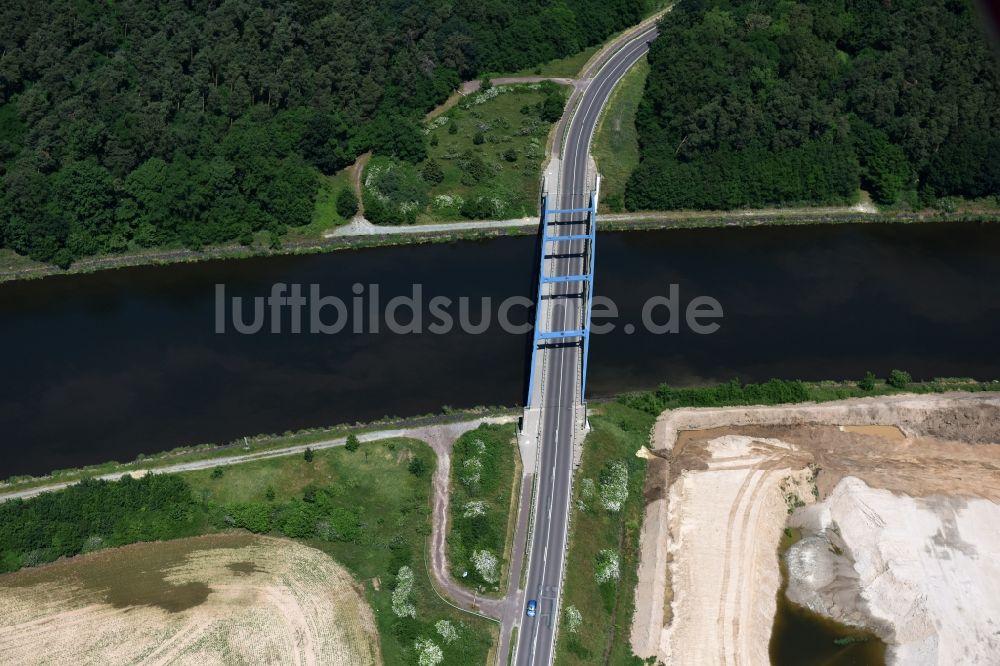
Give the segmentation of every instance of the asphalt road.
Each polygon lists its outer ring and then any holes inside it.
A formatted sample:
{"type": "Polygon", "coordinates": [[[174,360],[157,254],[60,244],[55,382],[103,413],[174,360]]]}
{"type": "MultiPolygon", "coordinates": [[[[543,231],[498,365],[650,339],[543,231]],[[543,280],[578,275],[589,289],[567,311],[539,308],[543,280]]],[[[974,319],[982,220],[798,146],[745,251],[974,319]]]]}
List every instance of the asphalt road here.
{"type": "MultiPolygon", "coordinates": [[[[515,662],[520,665],[547,665],[552,663],[566,548],[573,466],[573,439],[580,426],[578,420],[580,345],[546,347],[543,365],[544,379],[542,398],[541,445],[539,463],[536,472],[537,483],[531,551],[524,604],[532,598],[538,601],[537,617],[522,619],[515,662]]],[[[565,209],[589,206],[588,159],[591,140],[602,109],[614,87],[622,77],[648,50],[648,41],[655,37],[656,29],[652,26],[611,56],[586,87],[565,135],[558,192],[550,194],[550,206],[565,209]]],[[[547,331],[582,328],[584,299],[577,296],[587,288],[582,283],[556,283],[550,288],[547,331]]],[[[547,251],[553,258],[549,264],[549,275],[574,275],[584,272],[585,241],[565,241],[549,244],[547,251]]],[[[563,215],[558,226],[553,225],[560,235],[585,233],[586,225],[581,216],[563,215]]],[[[593,571],[567,572],[571,575],[591,576],[593,571]]]]}

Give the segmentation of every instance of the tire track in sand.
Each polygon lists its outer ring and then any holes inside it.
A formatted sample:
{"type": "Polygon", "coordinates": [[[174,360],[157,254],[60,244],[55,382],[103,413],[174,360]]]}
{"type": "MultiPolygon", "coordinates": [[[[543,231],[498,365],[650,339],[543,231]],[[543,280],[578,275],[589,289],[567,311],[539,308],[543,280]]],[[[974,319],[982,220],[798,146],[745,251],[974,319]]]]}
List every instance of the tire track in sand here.
{"type": "Polygon", "coordinates": [[[731,559],[732,547],[734,536],[734,525],[739,514],[739,508],[751,485],[758,482],[759,476],[755,468],[747,473],[734,499],[727,518],[726,539],[724,550],[724,566],[719,605],[720,611],[717,619],[718,653],[718,664],[726,664],[726,639],[725,634],[726,602],[730,585],[732,564],[731,559]]]}

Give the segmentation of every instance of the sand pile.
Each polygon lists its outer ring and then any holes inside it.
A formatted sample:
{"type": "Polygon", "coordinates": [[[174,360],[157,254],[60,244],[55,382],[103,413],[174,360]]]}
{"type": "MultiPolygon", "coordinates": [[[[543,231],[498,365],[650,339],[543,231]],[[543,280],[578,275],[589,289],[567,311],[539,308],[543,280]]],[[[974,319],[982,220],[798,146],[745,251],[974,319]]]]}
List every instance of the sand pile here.
{"type": "Polygon", "coordinates": [[[792,522],[817,533],[796,545],[789,553],[791,599],[842,622],[868,627],[890,644],[889,663],[911,665],[997,664],[1000,657],[1000,505],[990,501],[943,496],[916,498],[870,487],[857,478],[848,477],[839,482],[827,500],[797,512],[792,522]]]}

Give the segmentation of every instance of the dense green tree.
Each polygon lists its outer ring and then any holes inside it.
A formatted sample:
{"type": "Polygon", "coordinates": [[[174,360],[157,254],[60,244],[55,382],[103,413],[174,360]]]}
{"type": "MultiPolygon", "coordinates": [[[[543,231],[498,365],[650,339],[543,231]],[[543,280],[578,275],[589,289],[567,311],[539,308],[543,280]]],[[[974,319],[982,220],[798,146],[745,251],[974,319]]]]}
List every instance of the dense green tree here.
{"type": "Polygon", "coordinates": [[[415,476],[420,477],[426,473],[428,466],[425,460],[421,457],[417,456],[410,460],[407,468],[409,472],[415,476]]]}
{"type": "Polygon", "coordinates": [[[927,176],[927,185],[934,194],[939,195],[955,194],[973,197],[978,197],[1000,193],[1000,131],[971,130],[952,137],[931,160],[931,167],[927,176]]]}
{"type": "Polygon", "coordinates": [[[327,174],[331,174],[354,162],[354,156],[351,146],[351,132],[349,127],[340,115],[318,111],[312,115],[305,127],[301,141],[302,152],[305,159],[327,174]]]}
{"type": "Polygon", "coordinates": [[[360,440],[355,434],[351,433],[346,437],[345,447],[348,451],[352,452],[357,450],[360,446],[360,440]]]}
{"type": "Polygon", "coordinates": [[[553,93],[549,93],[545,98],[542,103],[540,111],[541,118],[545,121],[550,123],[558,121],[562,116],[565,105],[565,96],[558,92],[553,93]]]}
{"type": "Polygon", "coordinates": [[[893,369],[890,373],[887,383],[894,388],[902,389],[912,382],[912,378],[910,374],[904,371],[897,369],[893,369]]]}
{"type": "Polygon", "coordinates": [[[630,208],[723,208],[788,203],[831,203],[851,198],[859,185],[869,190],[876,201],[890,204],[920,188],[930,195],[986,195],[1000,190],[1000,70],[967,0],[930,0],[926,2],[831,2],[824,0],[737,2],[729,0],[679,2],[662,22],[660,35],[648,53],[651,69],[636,118],[642,161],[627,184],[625,202],[630,208]]]}
{"type": "Polygon", "coordinates": [[[444,179],[445,175],[443,169],[438,161],[434,159],[431,159],[426,162],[422,171],[423,178],[429,183],[434,184],[440,184],[444,179]]]}
{"type": "Polygon", "coordinates": [[[345,220],[352,218],[358,211],[359,204],[357,196],[352,189],[348,187],[344,187],[339,191],[336,201],[336,209],[338,214],[345,220]]]}
{"type": "Polygon", "coordinates": [[[858,383],[859,388],[865,391],[871,391],[875,389],[876,383],[876,377],[872,371],[868,371],[862,379],[858,383]]]}
{"type": "Polygon", "coordinates": [[[894,203],[905,189],[910,189],[916,187],[916,178],[902,148],[890,142],[886,133],[873,127],[860,119],[853,118],[851,126],[855,149],[861,166],[861,185],[870,192],[875,201],[889,204],[894,203]]]}
{"type": "Polygon", "coordinates": [[[413,163],[426,159],[422,117],[466,80],[488,71],[513,71],[570,54],[638,21],[648,0],[485,0],[430,3],[413,0],[375,0],[371,2],[276,0],[128,0],[113,3],[55,0],[42,3],[15,1],[0,8],[0,130],[0,243],[34,259],[65,264],[82,255],[169,244],[201,245],[236,240],[249,244],[258,231],[277,242],[284,229],[308,223],[318,182],[312,169],[329,174],[344,168],[367,150],[413,163]]]}

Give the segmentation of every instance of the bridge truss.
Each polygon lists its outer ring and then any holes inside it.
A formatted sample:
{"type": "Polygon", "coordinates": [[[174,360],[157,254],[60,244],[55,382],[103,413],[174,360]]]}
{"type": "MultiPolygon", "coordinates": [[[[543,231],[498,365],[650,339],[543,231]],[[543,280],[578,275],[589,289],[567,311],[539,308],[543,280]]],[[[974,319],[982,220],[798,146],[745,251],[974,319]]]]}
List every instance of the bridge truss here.
{"type": "Polygon", "coordinates": [[[543,192],[541,200],[541,245],[539,275],[527,402],[529,408],[534,407],[535,375],[540,372],[537,361],[539,352],[543,345],[562,343],[577,344],[581,346],[580,363],[580,383],[579,394],[581,403],[585,403],[589,350],[590,342],[596,244],[596,221],[599,179],[595,188],[588,196],[589,205],[583,208],[549,209],[548,192],[543,192]],[[583,303],[583,320],[577,324],[581,327],[550,331],[544,331],[545,299],[556,295],[554,286],[561,284],[580,284],[583,303]],[[556,261],[548,262],[551,245],[566,243],[583,242],[583,269],[579,273],[564,275],[552,275],[547,268],[556,265],[556,261]],[[564,226],[572,227],[583,225],[584,233],[561,233],[557,227],[564,226]],[[546,285],[554,285],[550,292],[546,294],[546,285]],[[578,216],[584,216],[582,220],[574,219],[578,216]]]}

